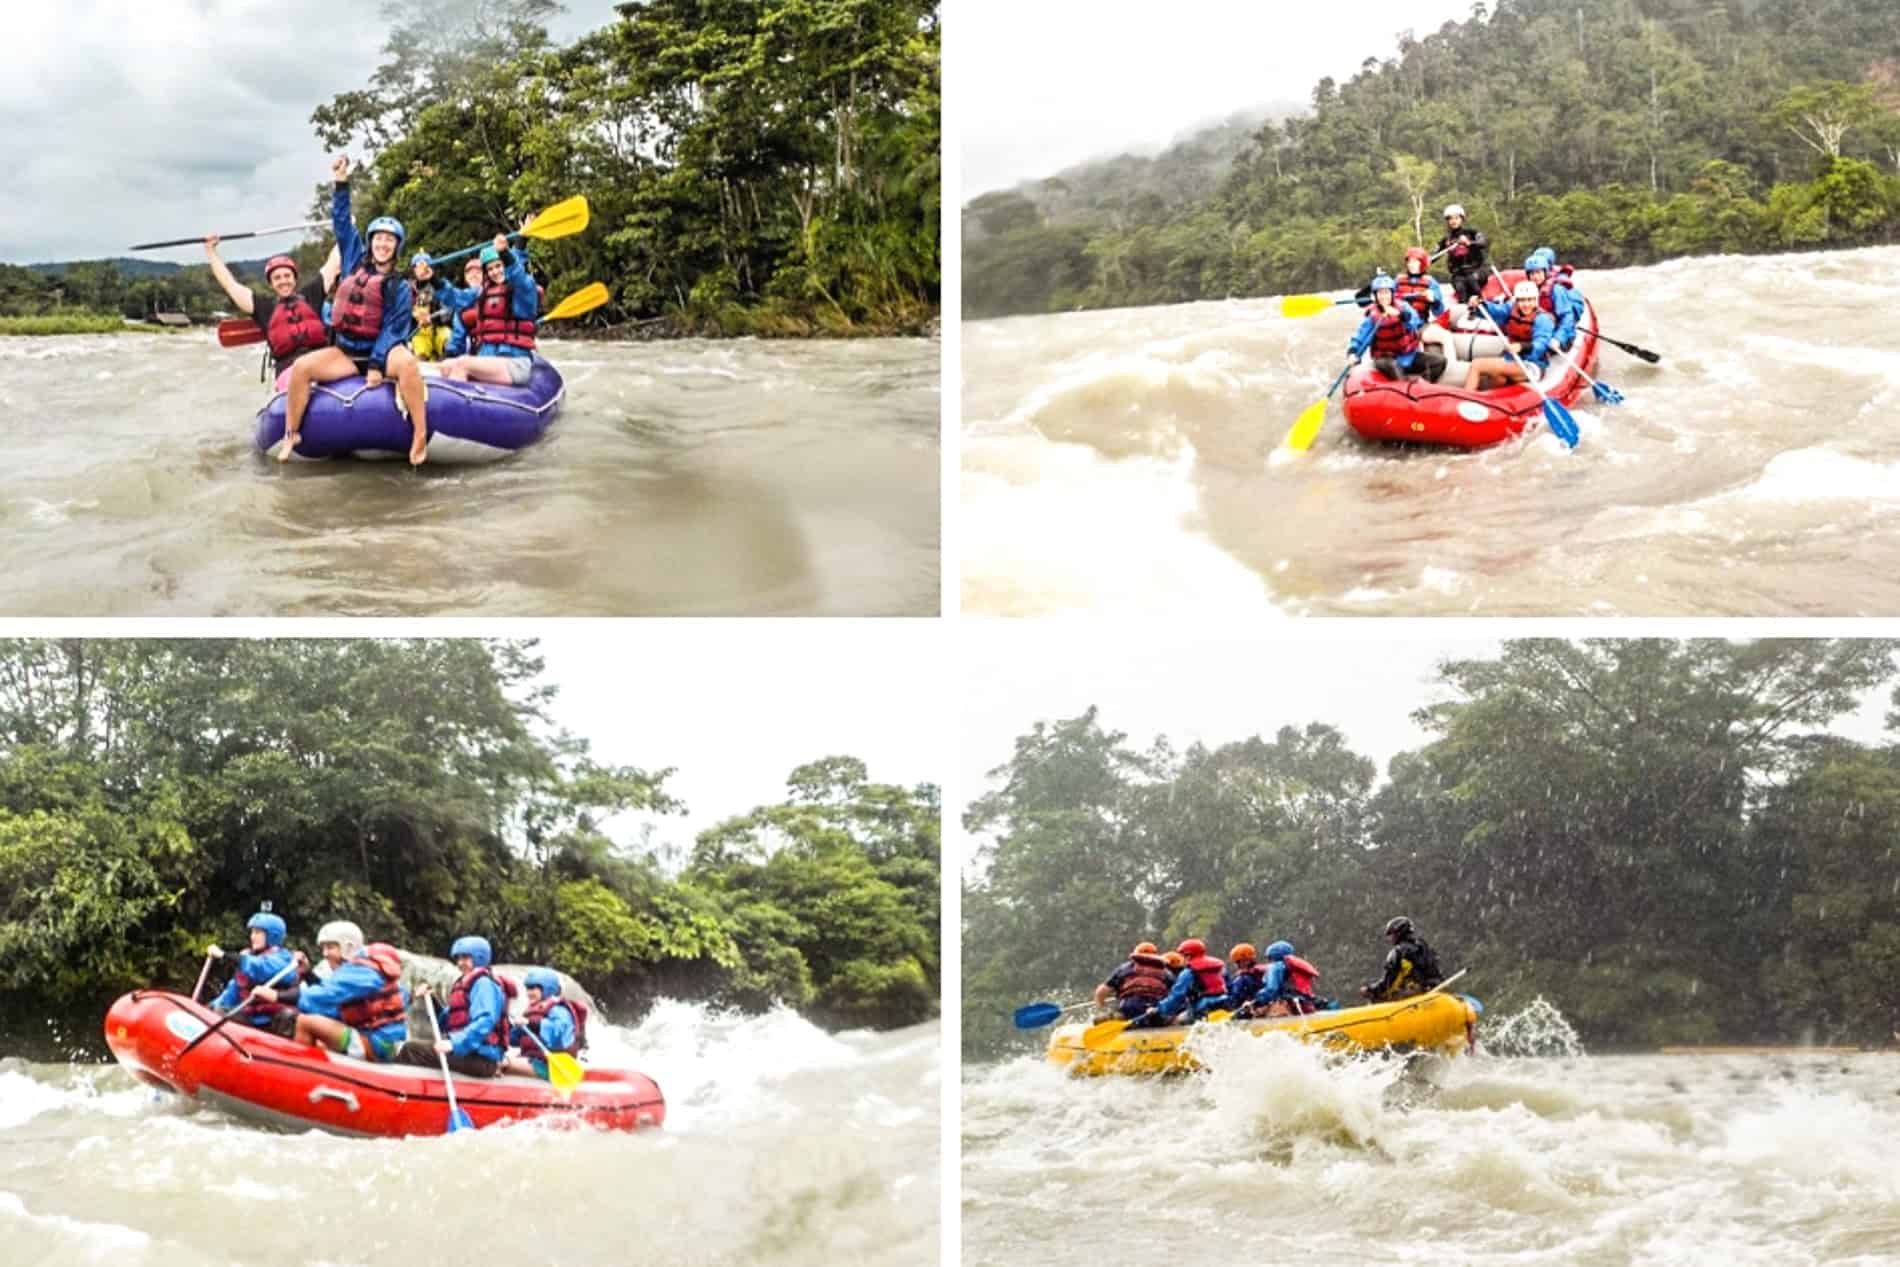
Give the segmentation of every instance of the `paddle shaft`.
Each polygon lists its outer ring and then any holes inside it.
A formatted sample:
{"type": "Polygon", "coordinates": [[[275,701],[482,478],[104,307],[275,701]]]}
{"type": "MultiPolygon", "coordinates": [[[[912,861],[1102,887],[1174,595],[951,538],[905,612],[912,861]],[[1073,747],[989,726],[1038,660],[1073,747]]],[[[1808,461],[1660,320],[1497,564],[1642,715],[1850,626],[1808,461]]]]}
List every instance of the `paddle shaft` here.
{"type": "MultiPolygon", "coordinates": [[[[449,1129],[451,1133],[459,1128],[459,1122],[464,1116],[458,1105],[453,1084],[453,1080],[447,1062],[446,1054],[438,1049],[436,1053],[438,1057],[438,1062],[445,1081],[445,1088],[450,1110],[449,1129]]],[[[434,1040],[438,1043],[442,1040],[435,1014],[433,997],[424,1000],[425,1011],[434,1040]]]]}
{"type": "Polygon", "coordinates": [[[197,1002],[207,979],[209,969],[213,961],[223,956],[221,951],[217,946],[212,946],[208,950],[200,973],[191,996],[192,1002],[197,1002]]]}
{"type": "MultiPolygon", "coordinates": [[[[303,230],[329,228],[328,221],[301,223],[243,232],[217,235],[221,241],[228,241],[273,235],[303,230]]],[[[208,235],[201,235],[193,237],[139,244],[127,248],[134,251],[202,244],[208,235]]]]}
{"type": "MultiPolygon", "coordinates": [[[[174,1063],[180,1062],[195,1047],[248,1009],[256,999],[254,992],[242,1000],[219,1020],[189,1042],[174,1059],[174,1063]]],[[[292,962],[263,984],[265,988],[272,987],[295,970],[296,964],[294,954],[292,962]]]]}
{"type": "Polygon", "coordinates": [[[1598,339],[1638,357],[1650,363],[1660,363],[1661,355],[1633,344],[1628,343],[1606,336],[1600,330],[1595,333],[1598,339]]]}

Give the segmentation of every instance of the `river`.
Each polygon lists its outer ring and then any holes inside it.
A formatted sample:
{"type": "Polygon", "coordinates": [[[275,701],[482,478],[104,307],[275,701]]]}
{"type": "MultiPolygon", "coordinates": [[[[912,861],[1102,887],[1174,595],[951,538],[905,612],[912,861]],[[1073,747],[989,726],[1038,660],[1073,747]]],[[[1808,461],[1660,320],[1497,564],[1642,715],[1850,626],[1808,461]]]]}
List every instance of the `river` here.
{"type": "Polygon", "coordinates": [[[568,401],[541,444],[492,466],[461,467],[349,462],[275,463],[254,451],[253,417],[266,398],[254,349],[222,350],[208,331],[183,334],[0,339],[0,612],[13,615],[86,616],[362,615],[395,616],[934,614],[939,610],[940,369],[935,340],[808,341],[550,342],[544,349],[567,377],[568,401]]]}
{"type": "Polygon", "coordinates": [[[633,1027],[589,1023],[591,1060],[640,1069],[657,1079],[668,1100],[665,1128],[633,1134],[512,1126],[422,1139],[366,1140],[257,1129],[139,1084],[115,1065],[0,1062],[0,1262],[54,1265],[96,1263],[122,1267],[343,1267],[466,1260],[472,1254],[568,1267],[738,1267],[743,1264],[832,1267],[840,1261],[921,1266],[939,1261],[939,1027],[934,1023],[888,1033],[825,1033],[788,1010],[749,1019],[664,1001],[633,1027]]]}
{"type": "Polygon", "coordinates": [[[1301,409],[1321,398],[1342,364],[1356,308],[1302,320],[1283,319],[1275,298],[966,322],[962,336],[961,607],[972,614],[1379,615],[1604,615],[1893,616],[1900,607],[1900,356],[1886,312],[1888,279],[1900,265],[1900,246],[1856,251],[1690,260],[1577,275],[1609,335],[1663,354],[1658,366],[1605,346],[1600,377],[1628,398],[1619,408],[1584,397],[1572,407],[1582,442],[1569,452],[1540,425],[1517,441],[1476,453],[1398,449],[1363,443],[1342,422],[1336,396],[1319,440],[1304,456],[1276,451],[1301,409]]]}
{"type": "Polygon", "coordinates": [[[1070,1079],[1033,1056],[965,1070],[962,1089],[963,1261],[971,1267],[1024,1263],[1061,1267],[1131,1256],[1206,1267],[1264,1264],[1442,1263],[1468,1267],[1802,1267],[1900,1262],[1900,1177],[1891,1160],[1900,1121],[1893,1054],[1483,1055],[1436,1069],[1436,1090],[1399,1082],[1399,1062],[1372,1057],[1331,1067],[1313,1047],[1226,1033],[1212,1073],[1174,1080],[1070,1079]]]}

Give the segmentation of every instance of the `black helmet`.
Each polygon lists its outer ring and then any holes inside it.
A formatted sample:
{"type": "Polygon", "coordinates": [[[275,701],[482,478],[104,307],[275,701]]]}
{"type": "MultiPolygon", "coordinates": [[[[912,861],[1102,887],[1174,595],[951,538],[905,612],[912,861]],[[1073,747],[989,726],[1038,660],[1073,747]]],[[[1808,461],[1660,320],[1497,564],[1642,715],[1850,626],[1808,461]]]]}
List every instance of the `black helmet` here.
{"type": "Polygon", "coordinates": [[[1410,937],[1414,932],[1413,924],[1409,917],[1401,915],[1392,918],[1387,924],[1384,931],[1386,936],[1410,937]]]}

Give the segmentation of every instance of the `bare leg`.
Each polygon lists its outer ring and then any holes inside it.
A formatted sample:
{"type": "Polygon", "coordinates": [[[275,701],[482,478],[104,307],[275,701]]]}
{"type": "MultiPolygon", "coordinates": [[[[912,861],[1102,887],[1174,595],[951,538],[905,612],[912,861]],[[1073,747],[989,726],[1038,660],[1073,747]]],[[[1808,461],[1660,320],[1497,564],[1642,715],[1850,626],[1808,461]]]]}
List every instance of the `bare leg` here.
{"type": "Polygon", "coordinates": [[[413,432],[412,445],[409,456],[412,465],[421,465],[426,459],[427,441],[426,412],[426,393],[418,363],[407,347],[398,346],[390,351],[387,366],[397,380],[395,389],[406,405],[413,432]]]}
{"type": "Polygon", "coordinates": [[[466,380],[506,386],[513,382],[508,365],[509,361],[520,358],[498,356],[477,356],[464,358],[466,363],[464,375],[466,380]]]}
{"type": "Polygon", "coordinates": [[[300,1014],[297,1018],[294,1038],[298,1041],[339,1051],[348,1027],[338,1020],[312,1014],[300,1014]]]}
{"type": "Polygon", "coordinates": [[[467,365],[473,358],[465,356],[446,359],[440,363],[440,371],[443,377],[455,381],[464,382],[468,380],[467,365]]]}
{"type": "Polygon", "coordinates": [[[285,435],[279,447],[278,461],[288,461],[300,437],[300,430],[314,383],[337,381],[356,373],[354,362],[339,348],[329,347],[304,355],[293,364],[288,389],[285,435]]]}
{"type": "Polygon", "coordinates": [[[1473,360],[1467,370],[1463,386],[1465,390],[1478,390],[1484,377],[1489,376],[1502,385],[1526,381],[1528,376],[1513,361],[1498,357],[1481,357],[1473,360]]]}

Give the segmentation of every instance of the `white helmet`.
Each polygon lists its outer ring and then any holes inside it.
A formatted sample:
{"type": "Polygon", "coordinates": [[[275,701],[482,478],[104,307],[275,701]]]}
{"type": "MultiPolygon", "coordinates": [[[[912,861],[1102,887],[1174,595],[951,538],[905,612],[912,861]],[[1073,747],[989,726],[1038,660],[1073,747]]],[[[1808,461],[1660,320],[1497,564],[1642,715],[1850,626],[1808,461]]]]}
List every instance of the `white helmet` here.
{"type": "Polygon", "coordinates": [[[364,943],[363,934],[359,926],[353,922],[345,920],[335,920],[325,924],[318,930],[317,939],[319,946],[328,943],[338,944],[345,958],[349,958],[361,949],[364,943]]]}
{"type": "Polygon", "coordinates": [[[1462,218],[1466,217],[1466,211],[1462,204],[1453,203],[1444,208],[1443,217],[1448,218],[1455,216],[1462,218]]]}
{"type": "Polygon", "coordinates": [[[1520,280],[1514,287],[1512,293],[1513,300],[1537,300],[1540,296],[1540,291],[1536,284],[1527,280],[1520,280]]]}

